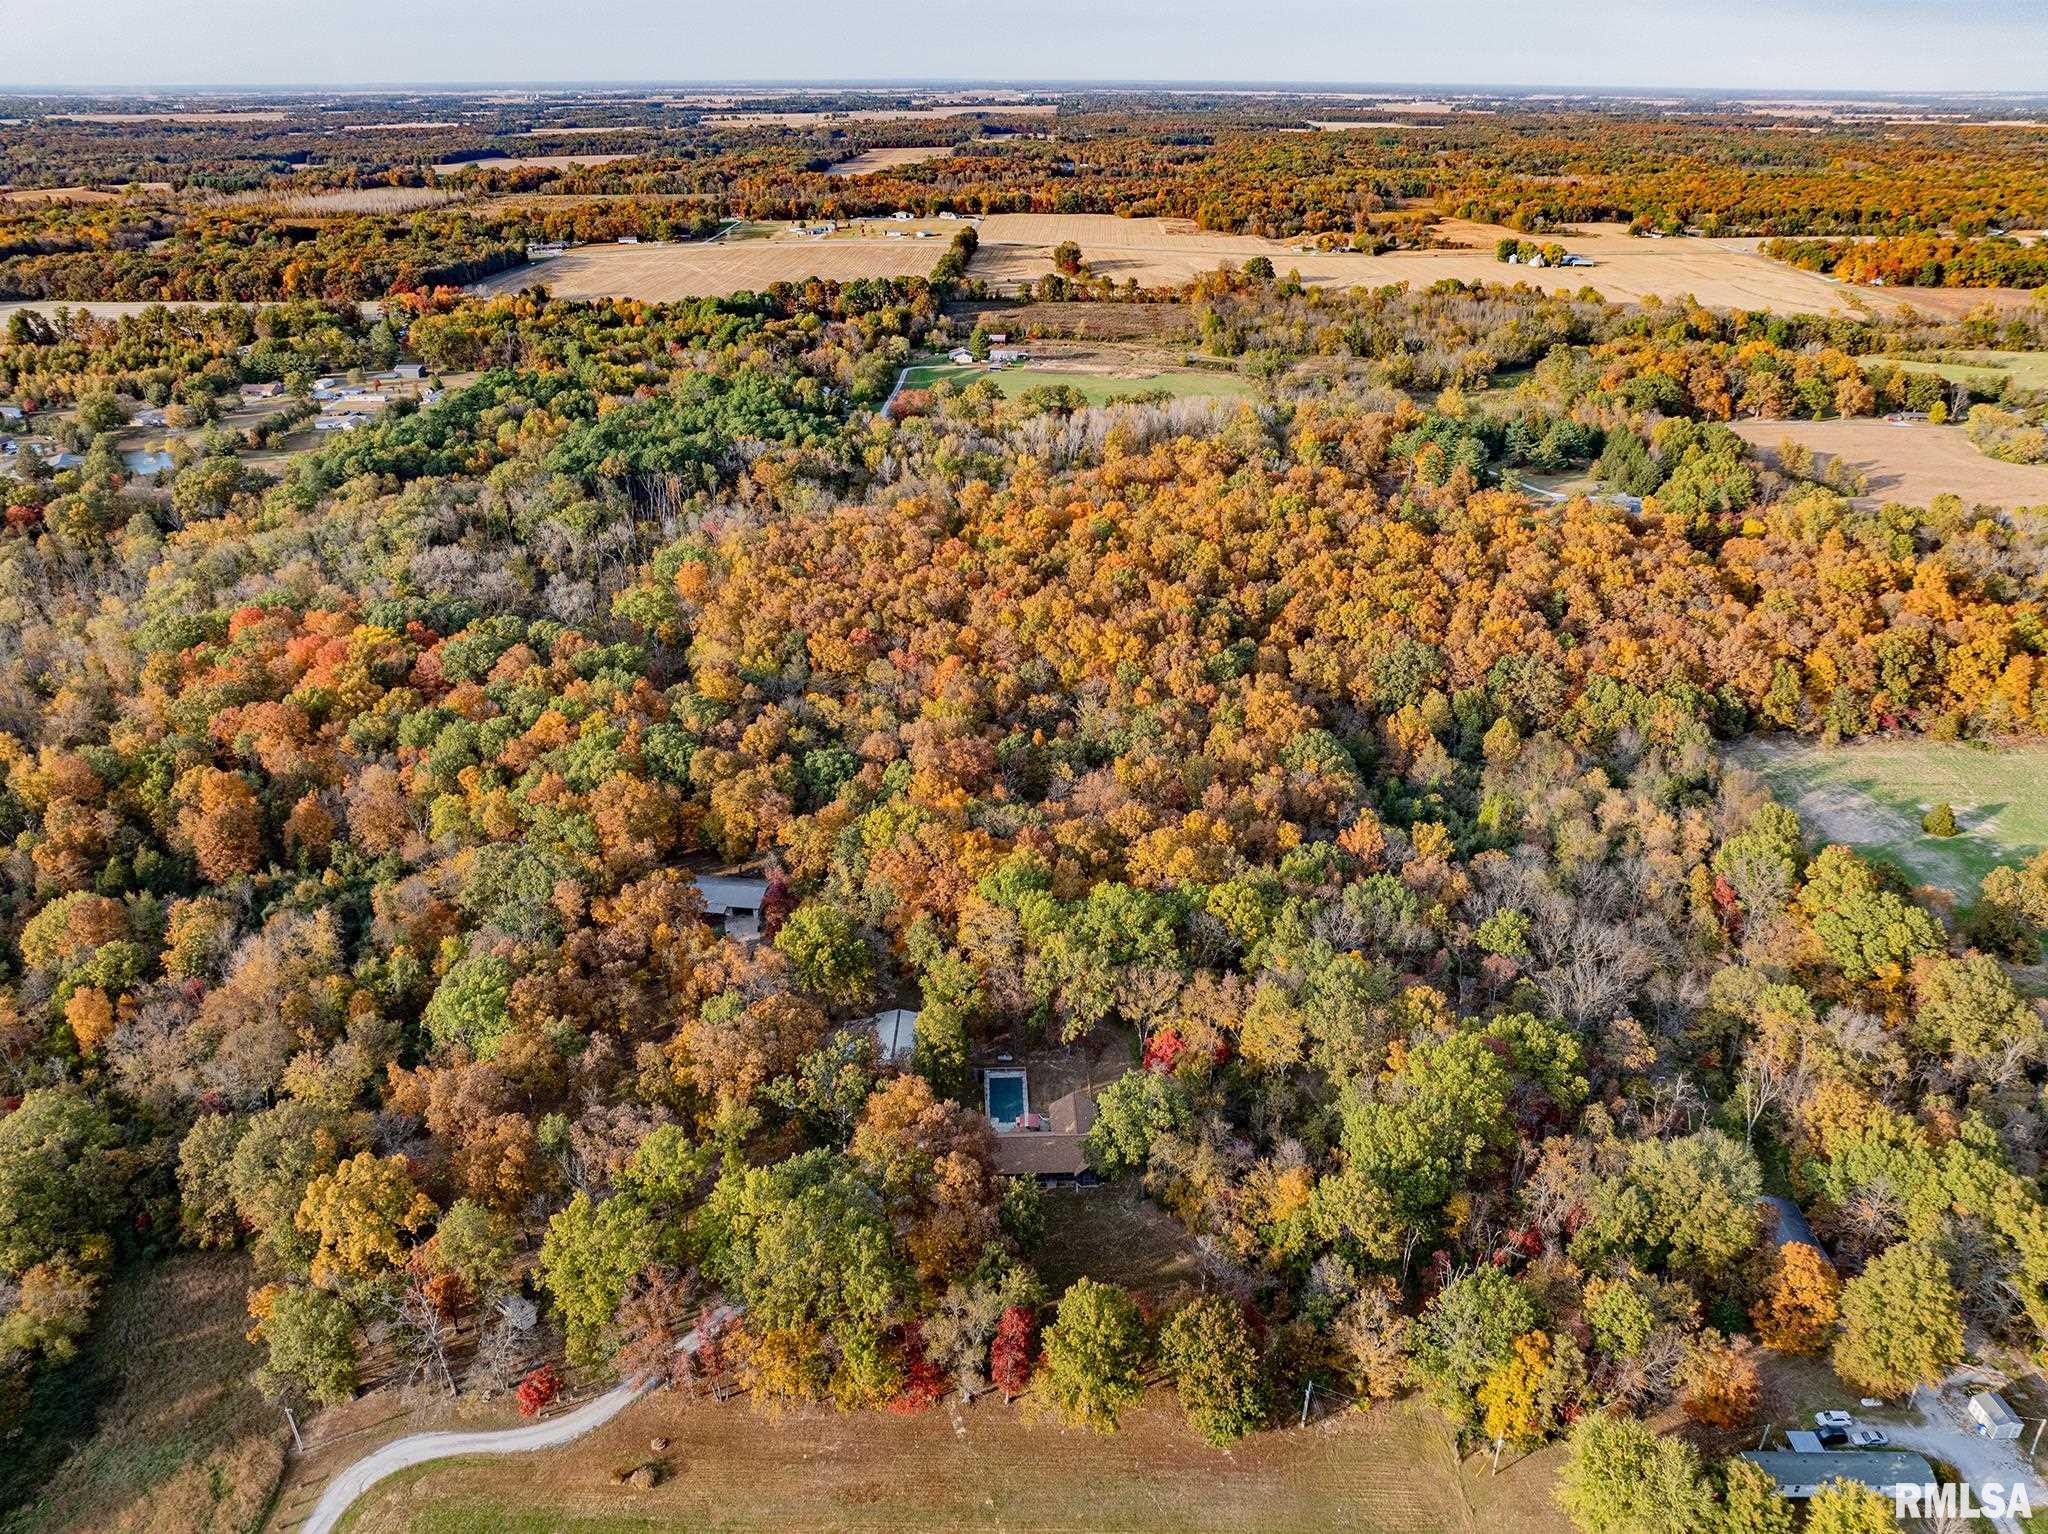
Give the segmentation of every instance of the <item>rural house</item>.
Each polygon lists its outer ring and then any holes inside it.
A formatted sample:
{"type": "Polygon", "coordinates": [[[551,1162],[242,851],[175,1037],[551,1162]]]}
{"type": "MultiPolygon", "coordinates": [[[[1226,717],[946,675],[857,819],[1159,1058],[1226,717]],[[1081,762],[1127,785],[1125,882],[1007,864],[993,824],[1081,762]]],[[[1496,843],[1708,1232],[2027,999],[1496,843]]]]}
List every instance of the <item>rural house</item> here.
{"type": "Polygon", "coordinates": [[[695,886],[708,916],[727,936],[744,941],[756,940],[760,935],[760,916],[768,887],[768,880],[756,876],[707,874],[696,877],[695,886]]]}
{"type": "Polygon", "coordinates": [[[1840,1479],[1858,1483],[1889,1499],[1900,1486],[1924,1487],[1936,1484],[1936,1477],[1929,1462],[1920,1454],[1902,1451],[1880,1452],[1846,1451],[1807,1453],[1784,1451],[1746,1451],[1739,1457],[1757,1465],[1773,1478],[1781,1496],[1791,1500],[1808,1500],[1829,1483],[1840,1479]]]}
{"type": "Polygon", "coordinates": [[[993,1166],[999,1176],[1032,1177],[1042,1185],[1072,1184],[1092,1185],[1098,1180],[1087,1164],[1084,1142],[1098,1115],[1095,1101],[1086,1091],[1075,1090],[1055,1100],[1042,1115],[1028,1112],[1028,1098],[1021,1101],[1024,1109],[1006,1128],[998,1122],[993,1166]]]}

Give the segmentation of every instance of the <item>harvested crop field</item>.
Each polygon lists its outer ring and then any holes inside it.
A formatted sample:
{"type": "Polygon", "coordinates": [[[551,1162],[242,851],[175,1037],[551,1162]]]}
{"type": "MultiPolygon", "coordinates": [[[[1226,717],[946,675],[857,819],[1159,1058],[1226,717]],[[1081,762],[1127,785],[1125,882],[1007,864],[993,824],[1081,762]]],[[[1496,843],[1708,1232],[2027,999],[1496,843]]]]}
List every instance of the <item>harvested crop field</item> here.
{"type": "Polygon", "coordinates": [[[1500,1477],[1489,1477],[1484,1456],[1459,1465],[1441,1420],[1418,1404],[1387,1405],[1255,1437],[1224,1450],[1207,1447],[1188,1430],[1168,1391],[1158,1390],[1110,1436],[1065,1428],[988,1397],[967,1408],[948,1402],[918,1416],[809,1410],[766,1419],[741,1404],[692,1405],[667,1395],[643,1400],[585,1439],[538,1457],[462,1460],[403,1474],[369,1491],[347,1524],[348,1534],[648,1534],[658,1530],[721,1531],[833,1530],[841,1534],[899,1534],[909,1530],[1032,1530],[1039,1534],[1165,1534],[1327,1534],[1363,1530],[1386,1534],[1560,1534],[1569,1527],[1549,1495],[1559,1451],[1504,1465],[1500,1477]],[[614,1472],[653,1460],[667,1472],[646,1491],[614,1484],[614,1472]],[[668,1447],[650,1455],[656,1436],[668,1447]]]}
{"type": "Polygon", "coordinates": [[[13,189],[0,190],[0,202],[29,204],[48,203],[97,203],[119,200],[116,192],[84,186],[70,187],[13,189]]]}
{"type": "Polygon", "coordinates": [[[541,284],[562,299],[625,297],[660,302],[764,289],[776,282],[800,282],[814,276],[837,281],[928,274],[944,250],[944,242],[878,239],[792,240],[761,239],[749,241],[637,246],[597,245],[577,248],[497,275],[470,290],[482,294],[506,293],[541,284]]]}
{"type": "Polygon", "coordinates": [[[1112,215],[1000,214],[985,219],[974,274],[1009,289],[1051,271],[1050,249],[1063,239],[1076,241],[1089,268],[1119,282],[1134,277],[1141,286],[1181,285],[1227,261],[1238,265],[1255,254],[1267,256],[1279,272],[1296,271],[1306,284],[1375,286],[1403,282],[1419,289],[1442,279],[1530,286],[1563,294],[1590,287],[1612,301],[1690,296],[1711,307],[1810,313],[1890,312],[1917,305],[1925,294],[1952,290],[1854,288],[1765,259],[1753,239],[1652,239],[1631,237],[1620,224],[1593,224],[1547,238],[1595,263],[1584,267],[1532,268],[1496,261],[1494,244],[1512,230],[1448,219],[1434,228],[1437,237],[1461,248],[1397,251],[1382,255],[1304,250],[1301,243],[1203,231],[1185,219],[1127,219],[1112,215]]]}
{"type": "Polygon", "coordinates": [[[894,169],[949,155],[954,152],[952,146],[919,146],[871,149],[832,166],[828,173],[833,176],[850,177],[894,169]]]}
{"type": "Polygon", "coordinates": [[[605,164],[635,158],[631,153],[575,153],[565,152],[527,156],[496,156],[482,159],[438,164],[433,167],[435,174],[445,176],[478,167],[492,169],[555,168],[605,164]]]}
{"type": "Polygon", "coordinates": [[[280,195],[265,191],[240,193],[221,199],[222,205],[233,207],[269,207],[285,213],[313,215],[356,213],[403,213],[444,205],[456,199],[457,194],[444,189],[420,187],[372,187],[280,195]]]}
{"type": "Polygon", "coordinates": [[[2021,862],[2048,846],[2048,759],[2039,748],[2012,746],[1991,748],[1914,738],[1865,742],[1829,748],[1803,741],[1751,739],[1732,749],[1735,760],[1761,775],[1777,797],[1797,811],[1813,844],[1838,842],[1897,864],[1913,881],[1935,885],[1967,900],[1986,872],[2001,862],[2021,862]],[[1922,832],[1919,818],[1937,802],[1954,809],[1962,834],[1939,839],[1922,832]]]}
{"type": "Polygon", "coordinates": [[[1914,423],[1894,424],[1880,419],[1858,418],[1817,421],[1782,421],[1750,418],[1730,422],[1735,431],[1774,461],[1779,442],[1788,439],[1828,458],[1842,460],[1865,475],[1867,491],[1858,504],[1875,505],[1894,500],[1924,507],[1942,492],[1956,494],[1966,503],[2005,506],[2048,506],[2048,467],[2007,463],[1979,453],[1961,427],[1914,423]]]}

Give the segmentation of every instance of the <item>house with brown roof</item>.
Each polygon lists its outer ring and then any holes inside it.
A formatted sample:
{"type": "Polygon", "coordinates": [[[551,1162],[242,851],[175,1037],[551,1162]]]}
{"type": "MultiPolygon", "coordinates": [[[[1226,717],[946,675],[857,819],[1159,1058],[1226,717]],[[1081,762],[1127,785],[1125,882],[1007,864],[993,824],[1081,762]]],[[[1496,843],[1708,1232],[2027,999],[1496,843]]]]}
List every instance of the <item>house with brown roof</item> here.
{"type": "Polygon", "coordinates": [[[1053,1101],[1042,1114],[1028,1113],[995,1137],[994,1169],[1000,1176],[1031,1177],[1043,1185],[1069,1183],[1091,1185],[1098,1180],[1085,1159],[1085,1140],[1097,1117],[1097,1105],[1090,1094],[1077,1089],[1053,1101]]]}

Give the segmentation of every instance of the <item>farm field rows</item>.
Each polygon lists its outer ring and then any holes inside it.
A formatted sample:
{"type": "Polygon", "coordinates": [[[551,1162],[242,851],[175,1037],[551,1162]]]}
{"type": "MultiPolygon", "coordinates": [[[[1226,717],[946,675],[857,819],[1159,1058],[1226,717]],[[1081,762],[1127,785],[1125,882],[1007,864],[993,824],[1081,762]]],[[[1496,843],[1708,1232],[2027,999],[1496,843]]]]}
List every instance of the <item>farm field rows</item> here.
{"type": "Polygon", "coordinates": [[[742,240],[670,245],[601,245],[582,247],[499,274],[469,290],[488,295],[544,285],[560,298],[627,297],[659,302],[761,290],[778,281],[800,282],[813,276],[836,280],[922,275],[930,271],[946,247],[940,240],[845,239],[825,240],[742,240]]]}
{"type": "Polygon", "coordinates": [[[2048,466],[2007,463],[1980,453],[1960,427],[1914,423],[1894,424],[1877,418],[1847,418],[1818,421],[1793,421],[1746,418],[1728,423],[1739,435],[1774,459],[1779,443],[1788,439],[1817,453],[1842,460],[1866,475],[1867,491],[1860,503],[1875,505],[1890,500],[1925,506],[1941,493],[1954,493],[1966,503],[2011,506],[2048,506],[2048,466]]]}
{"type": "Polygon", "coordinates": [[[1967,900],[1985,873],[1998,863],[2022,861],[2048,846],[2048,754],[2035,747],[1984,748],[1920,739],[1880,740],[1828,748],[1805,742],[1755,739],[1734,748],[1734,759],[1760,774],[1778,798],[1797,810],[1813,843],[1839,842],[1893,862],[1914,880],[1935,885],[1967,900]],[[1962,830],[1955,838],[1936,838],[1921,832],[1920,816],[1937,801],[1951,804],[1962,830]]]}

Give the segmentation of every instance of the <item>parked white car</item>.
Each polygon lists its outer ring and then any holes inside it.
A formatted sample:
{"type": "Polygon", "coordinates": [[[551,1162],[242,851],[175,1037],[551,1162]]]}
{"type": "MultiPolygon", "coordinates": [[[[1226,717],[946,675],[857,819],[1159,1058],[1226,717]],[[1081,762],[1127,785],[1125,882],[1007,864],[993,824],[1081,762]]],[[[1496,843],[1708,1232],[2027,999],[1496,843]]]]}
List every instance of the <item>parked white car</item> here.
{"type": "Polygon", "coordinates": [[[1854,1449],[1872,1449],[1885,1447],[1889,1442],[1888,1437],[1883,1431],[1868,1427],[1856,1427],[1850,1430],[1850,1443],[1854,1449]]]}
{"type": "Polygon", "coordinates": [[[1829,1428],[1850,1429],[1854,1424],[1854,1420],[1850,1412],[1839,1410],[1825,1410],[1814,1413],[1814,1421],[1819,1428],[1829,1428]]]}

